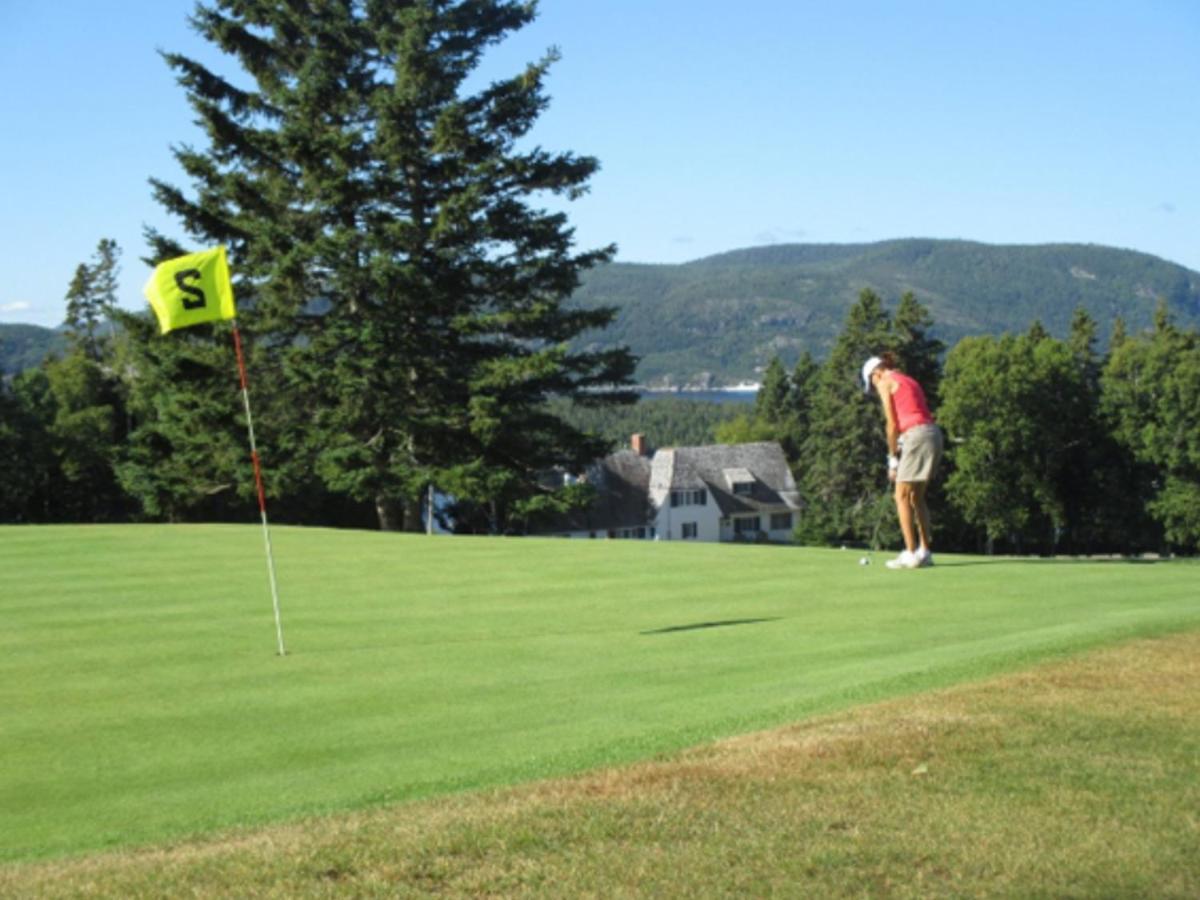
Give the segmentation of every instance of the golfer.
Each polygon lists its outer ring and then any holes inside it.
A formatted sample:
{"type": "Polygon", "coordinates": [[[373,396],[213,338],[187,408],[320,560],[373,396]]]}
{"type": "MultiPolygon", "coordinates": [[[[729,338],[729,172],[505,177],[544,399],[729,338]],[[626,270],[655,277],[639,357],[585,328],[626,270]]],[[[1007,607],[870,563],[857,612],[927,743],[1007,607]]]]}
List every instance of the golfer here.
{"type": "Polygon", "coordinates": [[[880,397],[886,421],[889,479],[895,483],[895,503],[906,548],[896,558],[885,563],[889,569],[913,569],[933,565],[931,522],[926,498],[928,486],[935,474],[943,451],[943,436],[931,413],[923,390],[918,382],[898,370],[894,353],[885,352],[867,360],[862,367],[864,390],[868,395],[873,387],[880,397]]]}

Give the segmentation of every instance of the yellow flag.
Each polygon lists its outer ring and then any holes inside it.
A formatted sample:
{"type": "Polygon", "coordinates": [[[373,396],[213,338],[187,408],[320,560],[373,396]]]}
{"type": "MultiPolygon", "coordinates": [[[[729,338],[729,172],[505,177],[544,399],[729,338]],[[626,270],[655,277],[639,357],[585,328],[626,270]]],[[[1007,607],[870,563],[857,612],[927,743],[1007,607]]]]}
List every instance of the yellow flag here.
{"type": "Polygon", "coordinates": [[[143,291],[155,312],[163,334],[175,329],[212,321],[235,318],[236,311],[224,245],[212,249],[187,255],[166,261],[158,265],[145,285],[143,291]]]}

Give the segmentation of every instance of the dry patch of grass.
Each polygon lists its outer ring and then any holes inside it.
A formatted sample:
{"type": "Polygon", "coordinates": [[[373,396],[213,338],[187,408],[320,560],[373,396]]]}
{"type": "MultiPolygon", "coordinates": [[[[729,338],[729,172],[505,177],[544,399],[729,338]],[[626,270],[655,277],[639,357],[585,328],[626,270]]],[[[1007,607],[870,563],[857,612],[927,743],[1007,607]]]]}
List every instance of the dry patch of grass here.
{"type": "Polygon", "coordinates": [[[503,791],[467,795],[168,847],[50,863],[15,865],[0,870],[0,894],[7,896],[206,896],[305,897],[344,896],[686,897],[739,896],[941,896],[1200,897],[1200,633],[1134,642],[995,680],[877,705],[726,741],[638,765],[503,791]]]}

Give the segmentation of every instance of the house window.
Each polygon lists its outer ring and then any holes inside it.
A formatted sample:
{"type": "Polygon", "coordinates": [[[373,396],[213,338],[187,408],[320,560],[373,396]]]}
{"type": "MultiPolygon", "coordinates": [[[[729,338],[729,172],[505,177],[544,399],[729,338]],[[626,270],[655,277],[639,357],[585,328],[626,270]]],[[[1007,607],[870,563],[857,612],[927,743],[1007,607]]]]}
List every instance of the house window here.
{"type": "Polygon", "coordinates": [[[753,495],[753,482],[738,482],[733,485],[733,492],[735,496],[743,496],[747,497],[753,495]]]}
{"type": "Polygon", "coordinates": [[[698,537],[698,522],[682,523],[682,539],[694,539],[698,537]]]}
{"type": "Polygon", "coordinates": [[[739,536],[754,535],[759,531],[759,518],[756,516],[752,517],[735,517],[733,522],[735,535],[739,536]]]}
{"type": "Polygon", "coordinates": [[[707,501],[707,490],[703,488],[692,490],[671,490],[670,503],[671,507],[694,505],[705,506],[707,501]]]}
{"type": "Polygon", "coordinates": [[[771,531],[790,530],[793,526],[793,518],[791,513],[773,513],[771,516],[771,531]]]}

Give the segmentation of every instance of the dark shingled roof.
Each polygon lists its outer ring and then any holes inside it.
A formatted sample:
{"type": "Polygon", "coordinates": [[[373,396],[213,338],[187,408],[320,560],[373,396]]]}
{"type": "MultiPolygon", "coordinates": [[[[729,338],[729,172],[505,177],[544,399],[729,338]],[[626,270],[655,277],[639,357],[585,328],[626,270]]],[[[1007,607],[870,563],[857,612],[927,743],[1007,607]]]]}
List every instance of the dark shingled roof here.
{"type": "Polygon", "coordinates": [[[801,505],[793,476],[779,444],[773,441],[741,444],[675,448],[671,489],[692,489],[707,487],[724,516],[742,513],[754,513],[782,505],[798,510],[801,505]],[[745,482],[747,474],[753,477],[750,495],[734,494],[733,483],[745,482]]]}

